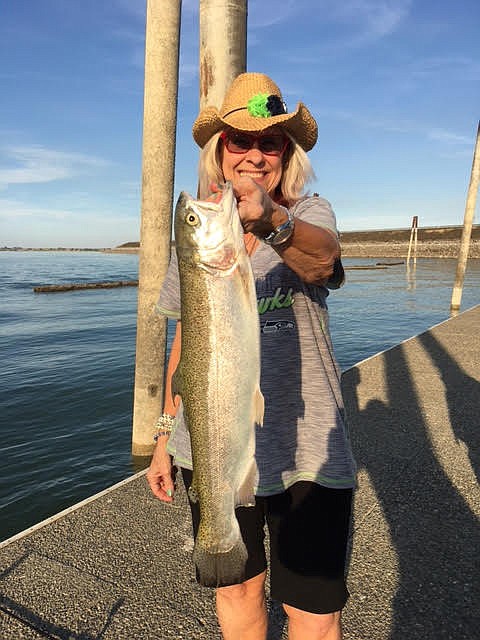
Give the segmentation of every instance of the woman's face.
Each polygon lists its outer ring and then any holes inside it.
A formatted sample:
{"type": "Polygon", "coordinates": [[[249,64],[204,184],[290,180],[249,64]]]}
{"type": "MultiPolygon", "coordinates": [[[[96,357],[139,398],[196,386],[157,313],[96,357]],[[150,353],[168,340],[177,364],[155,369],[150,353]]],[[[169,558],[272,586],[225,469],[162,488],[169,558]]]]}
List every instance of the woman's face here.
{"type": "Polygon", "coordinates": [[[272,197],[281,180],[283,169],[283,157],[288,143],[288,139],[279,127],[272,127],[257,135],[236,130],[230,130],[222,135],[222,169],[225,180],[230,180],[234,185],[239,178],[245,176],[250,177],[272,197]]]}

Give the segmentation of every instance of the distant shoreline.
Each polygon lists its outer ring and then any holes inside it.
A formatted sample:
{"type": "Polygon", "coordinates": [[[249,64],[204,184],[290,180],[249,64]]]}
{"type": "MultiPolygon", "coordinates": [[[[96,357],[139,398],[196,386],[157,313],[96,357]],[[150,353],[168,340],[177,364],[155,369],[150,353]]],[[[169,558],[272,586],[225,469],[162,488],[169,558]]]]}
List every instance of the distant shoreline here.
{"type": "MultiPolygon", "coordinates": [[[[342,257],[349,258],[407,258],[408,254],[409,243],[395,242],[383,243],[379,242],[375,243],[356,243],[342,242],[342,257]]],[[[459,253],[460,241],[419,241],[415,253],[412,245],[411,257],[415,255],[418,258],[444,258],[457,259],[459,253]]],[[[480,243],[477,239],[470,242],[469,258],[474,259],[480,258],[480,243]]]]}
{"type": "MultiPolygon", "coordinates": [[[[340,237],[343,257],[388,258],[407,258],[411,229],[394,229],[392,230],[373,230],[341,232],[340,237]]],[[[457,258],[461,240],[463,226],[446,226],[444,227],[431,227],[419,228],[418,232],[416,256],[420,258],[457,258]]],[[[47,248],[1,247],[0,251],[35,251],[92,252],[120,254],[137,254],[139,250],[139,242],[128,242],[117,247],[107,248],[67,248],[63,247],[47,248]]],[[[480,258],[480,225],[473,225],[471,236],[469,258],[480,258]]]]}
{"type": "MultiPolygon", "coordinates": [[[[342,258],[401,258],[406,259],[408,255],[408,243],[394,242],[351,243],[342,241],[342,258]]],[[[459,241],[432,242],[425,241],[417,244],[416,258],[442,258],[457,259],[460,245],[459,241]]],[[[126,255],[124,254],[138,255],[140,249],[123,249],[119,248],[105,249],[55,249],[0,249],[0,251],[21,252],[93,253],[116,254],[126,255]]],[[[480,241],[470,241],[469,259],[480,259],[480,241]]],[[[413,248],[410,256],[415,257],[413,248]]]]}

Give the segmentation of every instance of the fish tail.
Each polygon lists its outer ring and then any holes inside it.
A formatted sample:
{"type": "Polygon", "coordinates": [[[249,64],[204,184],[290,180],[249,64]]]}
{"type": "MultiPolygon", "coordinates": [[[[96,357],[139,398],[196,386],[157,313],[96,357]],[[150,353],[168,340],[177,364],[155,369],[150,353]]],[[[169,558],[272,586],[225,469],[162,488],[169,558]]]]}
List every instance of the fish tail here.
{"type": "Polygon", "coordinates": [[[233,547],[228,552],[215,553],[211,553],[196,543],[193,554],[193,558],[198,571],[200,584],[207,587],[222,587],[240,583],[244,581],[245,577],[245,566],[248,555],[246,547],[240,534],[239,537],[233,547]]]}

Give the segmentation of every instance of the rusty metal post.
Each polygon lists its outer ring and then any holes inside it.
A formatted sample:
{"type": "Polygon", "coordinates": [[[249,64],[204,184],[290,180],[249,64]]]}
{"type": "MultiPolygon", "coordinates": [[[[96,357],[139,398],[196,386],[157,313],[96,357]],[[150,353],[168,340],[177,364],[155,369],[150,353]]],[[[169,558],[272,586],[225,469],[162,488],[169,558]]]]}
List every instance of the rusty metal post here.
{"type": "Polygon", "coordinates": [[[142,208],[140,242],[136,356],[132,450],[134,456],[149,456],[153,449],[153,427],[162,409],[166,342],[166,320],[154,311],[160,288],[169,262],[171,230],[171,215],[173,203],[179,50],[181,7],[181,0],[147,0],[145,56],[142,190],[142,208]]]}
{"type": "Polygon", "coordinates": [[[247,11],[248,5],[247,0],[200,0],[200,14],[199,18],[200,34],[200,109],[210,106],[220,107],[226,90],[235,77],[246,70],[247,11]]]}
{"type": "Polygon", "coordinates": [[[459,311],[462,295],[464,278],[469,251],[472,227],[480,178],[480,121],[479,121],[472,165],[470,182],[467,197],[462,235],[457,264],[456,276],[451,301],[451,312],[459,311]]]}

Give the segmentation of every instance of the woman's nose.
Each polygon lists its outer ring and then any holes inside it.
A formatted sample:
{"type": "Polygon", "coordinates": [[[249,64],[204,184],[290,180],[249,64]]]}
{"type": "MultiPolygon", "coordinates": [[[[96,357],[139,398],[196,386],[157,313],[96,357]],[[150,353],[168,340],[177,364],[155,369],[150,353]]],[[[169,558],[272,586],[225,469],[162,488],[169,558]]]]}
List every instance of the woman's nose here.
{"type": "Polygon", "coordinates": [[[264,157],[258,146],[258,142],[256,141],[252,147],[248,150],[246,157],[246,159],[251,161],[252,163],[257,164],[264,162],[264,157]]]}

